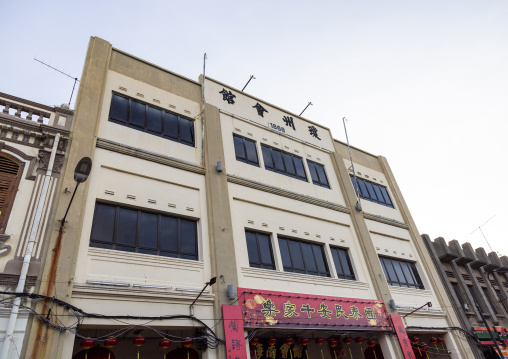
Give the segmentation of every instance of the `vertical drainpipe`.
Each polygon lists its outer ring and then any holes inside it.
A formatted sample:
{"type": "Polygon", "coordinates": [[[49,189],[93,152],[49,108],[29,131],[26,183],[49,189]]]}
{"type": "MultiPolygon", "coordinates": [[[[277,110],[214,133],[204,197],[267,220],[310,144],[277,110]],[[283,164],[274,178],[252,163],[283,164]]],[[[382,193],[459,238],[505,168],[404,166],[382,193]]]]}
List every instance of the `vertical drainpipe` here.
{"type": "MultiPolygon", "coordinates": [[[[19,293],[24,291],[27,275],[35,243],[36,237],[42,217],[43,208],[46,200],[54,162],[60,138],[60,134],[58,132],[53,142],[53,146],[44,180],[40,197],[38,202],[34,220],[25,252],[21,271],[18,283],[15,292],[19,293]]],[[[11,341],[13,340],[13,335],[21,301],[21,297],[16,297],[13,303],[9,320],[4,338],[4,342],[0,354],[0,359],[7,359],[11,341]]]]}

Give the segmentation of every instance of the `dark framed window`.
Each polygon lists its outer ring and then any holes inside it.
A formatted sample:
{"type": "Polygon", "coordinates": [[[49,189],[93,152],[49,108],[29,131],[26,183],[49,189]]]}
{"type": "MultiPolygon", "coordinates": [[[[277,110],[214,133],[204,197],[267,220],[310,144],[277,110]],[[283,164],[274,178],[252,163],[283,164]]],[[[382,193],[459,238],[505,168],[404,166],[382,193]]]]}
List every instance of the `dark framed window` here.
{"type": "Polygon", "coordinates": [[[284,271],[321,276],[330,277],[330,275],[326,261],[324,251],[322,245],[308,243],[301,241],[284,238],[279,238],[279,244],[283,265],[284,271]]]}
{"type": "Polygon", "coordinates": [[[312,179],[313,184],[324,187],[329,188],[330,188],[329,184],[324,167],[323,165],[307,160],[307,162],[309,169],[310,175],[312,179]]]}
{"type": "Polygon", "coordinates": [[[132,99],[115,94],[113,94],[110,108],[109,121],[172,140],[191,146],[195,146],[194,131],[194,121],[185,118],[173,113],[150,106],[132,99]]]}
{"type": "Polygon", "coordinates": [[[96,203],[90,241],[90,246],[94,247],[111,249],[180,258],[197,260],[197,221],[176,217],[164,215],[123,207],[100,203],[96,203]]]}
{"type": "Polygon", "coordinates": [[[490,295],[486,287],[481,287],[485,297],[490,305],[492,309],[496,315],[499,314],[497,310],[497,306],[495,304],[492,300],[490,295]]]}
{"type": "Polygon", "coordinates": [[[271,243],[269,235],[261,233],[250,231],[246,231],[246,237],[249,260],[250,266],[252,267],[268,269],[275,269],[275,265],[274,263],[271,243]]]}
{"type": "Polygon", "coordinates": [[[306,173],[304,167],[302,158],[271,147],[265,145],[261,145],[264,163],[266,169],[305,181],[307,181],[306,173]]]}
{"type": "Polygon", "coordinates": [[[351,280],[355,280],[355,276],[352,267],[348,252],[346,249],[335,247],[330,247],[333,259],[337,274],[339,278],[351,280]]]}
{"type": "Polygon", "coordinates": [[[424,287],[420,277],[418,273],[414,262],[404,261],[402,260],[384,257],[379,257],[388,283],[390,285],[403,287],[420,289],[424,289],[424,287]]]}
{"type": "Polygon", "coordinates": [[[368,181],[364,179],[356,177],[357,186],[355,183],[355,179],[353,175],[350,175],[353,186],[357,194],[359,193],[360,198],[364,199],[384,205],[389,207],[394,208],[394,206],[389,195],[386,187],[373,182],[368,181]]]}
{"type": "Polygon", "coordinates": [[[24,167],[24,162],[18,163],[17,159],[10,155],[2,153],[0,156],[0,233],[4,234],[19,186],[24,167]]]}
{"type": "Polygon", "coordinates": [[[243,162],[253,165],[259,166],[258,154],[256,147],[256,142],[252,140],[236,135],[233,135],[236,159],[243,162]]]}

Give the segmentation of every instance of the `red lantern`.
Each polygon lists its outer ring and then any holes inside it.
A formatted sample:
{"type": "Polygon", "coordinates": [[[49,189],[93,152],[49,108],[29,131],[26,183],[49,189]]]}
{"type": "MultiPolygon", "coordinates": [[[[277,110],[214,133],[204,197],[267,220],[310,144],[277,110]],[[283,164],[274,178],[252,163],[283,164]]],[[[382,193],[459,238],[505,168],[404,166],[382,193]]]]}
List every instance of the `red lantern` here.
{"type": "Polygon", "coordinates": [[[300,338],[299,340],[299,344],[303,346],[306,346],[308,344],[309,340],[308,338],[300,338]]]}
{"type": "Polygon", "coordinates": [[[352,340],[350,337],[347,337],[343,339],[343,342],[348,345],[351,344],[352,340]]]}
{"type": "Polygon", "coordinates": [[[117,339],[114,337],[109,337],[109,338],[105,340],[104,345],[107,348],[112,348],[117,345],[117,339]]]}
{"type": "Polygon", "coordinates": [[[417,343],[418,343],[420,339],[418,338],[420,337],[416,337],[416,336],[412,338],[412,342],[417,343]]]}
{"type": "Polygon", "coordinates": [[[316,337],[315,342],[317,345],[322,345],[324,343],[324,339],[322,338],[317,338],[316,337]]]}
{"type": "Polygon", "coordinates": [[[170,347],[172,343],[172,341],[166,338],[162,339],[159,343],[159,347],[163,349],[166,349],[170,347]]]}
{"type": "Polygon", "coordinates": [[[376,345],[376,341],[372,340],[370,340],[367,342],[368,346],[373,347],[376,345]]]}
{"type": "Polygon", "coordinates": [[[93,340],[92,339],[88,337],[88,338],[83,339],[80,344],[81,347],[86,350],[91,349],[94,345],[95,344],[93,340]]]}
{"type": "Polygon", "coordinates": [[[290,345],[292,345],[294,341],[292,337],[287,337],[286,339],[285,337],[284,343],[290,345]]]}
{"type": "Polygon", "coordinates": [[[361,337],[356,337],[355,340],[356,343],[361,345],[363,342],[363,338],[361,337]]]}
{"type": "Polygon", "coordinates": [[[187,337],[184,341],[183,344],[183,345],[185,348],[189,348],[193,345],[193,341],[192,339],[187,337]]]}
{"type": "Polygon", "coordinates": [[[328,343],[331,348],[333,348],[337,345],[337,341],[335,339],[331,338],[332,339],[329,339],[328,343]]]}
{"type": "Polygon", "coordinates": [[[274,346],[276,344],[277,340],[276,338],[272,337],[268,339],[268,345],[270,346],[274,346]]]}
{"type": "Polygon", "coordinates": [[[143,336],[139,335],[133,339],[133,345],[139,347],[144,345],[145,343],[145,338],[143,336]]]}
{"type": "Polygon", "coordinates": [[[427,352],[428,346],[429,345],[425,343],[421,343],[423,344],[420,344],[420,347],[422,351],[427,352]]]}
{"type": "Polygon", "coordinates": [[[431,344],[436,344],[437,342],[437,338],[433,337],[431,337],[429,341],[430,341],[431,344]]]}
{"type": "Polygon", "coordinates": [[[444,343],[444,339],[442,337],[438,337],[437,340],[437,342],[441,344],[444,343]]]}
{"type": "Polygon", "coordinates": [[[255,347],[259,342],[259,338],[255,337],[253,337],[250,341],[250,346],[255,347]]]}

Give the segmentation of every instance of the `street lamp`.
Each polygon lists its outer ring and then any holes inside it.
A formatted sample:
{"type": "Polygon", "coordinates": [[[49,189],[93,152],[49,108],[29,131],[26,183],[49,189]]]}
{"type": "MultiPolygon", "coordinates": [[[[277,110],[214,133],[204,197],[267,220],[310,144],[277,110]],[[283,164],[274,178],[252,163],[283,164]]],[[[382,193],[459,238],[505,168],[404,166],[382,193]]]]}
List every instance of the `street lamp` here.
{"type": "Polygon", "coordinates": [[[78,187],[80,183],[82,183],[86,181],[90,173],[92,166],[92,160],[88,157],[83,157],[76,166],[74,173],[74,179],[77,183],[66,211],[64,216],[61,222],[60,230],[62,230],[70,207],[73,200],[78,187]]]}

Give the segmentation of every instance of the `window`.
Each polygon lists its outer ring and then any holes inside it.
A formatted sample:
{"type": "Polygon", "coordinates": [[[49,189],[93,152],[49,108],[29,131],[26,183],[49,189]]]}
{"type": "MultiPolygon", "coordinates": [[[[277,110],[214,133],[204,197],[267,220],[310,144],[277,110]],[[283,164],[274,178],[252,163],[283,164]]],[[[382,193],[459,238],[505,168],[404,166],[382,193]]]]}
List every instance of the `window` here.
{"type": "Polygon", "coordinates": [[[90,245],[94,247],[111,249],[180,258],[197,260],[197,221],[158,214],[127,208],[99,203],[96,203],[91,234],[90,245]]]}
{"type": "Polygon", "coordinates": [[[322,245],[312,244],[305,242],[283,238],[279,238],[279,244],[284,270],[284,271],[329,277],[330,275],[326,262],[322,245]]]}
{"type": "Polygon", "coordinates": [[[379,257],[386,277],[389,285],[411,288],[424,289],[424,287],[420,277],[418,273],[414,262],[405,261],[391,258],[383,257],[379,257]]]}
{"type": "Polygon", "coordinates": [[[313,184],[324,187],[329,188],[330,188],[328,180],[323,165],[307,160],[308,165],[311,178],[312,178],[313,184]]]}
{"type": "Polygon", "coordinates": [[[353,175],[350,175],[352,182],[356,192],[358,193],[358,188],[359,192],[360,198],[364,199],[384,205],[389,207],[394,208],[394,206],[391,200],[386,187],[370,181],[356,177],[356,180],[359,188],[355,184],[355,179],[353,175]]]}
{"type": "Polygon", "coordinates": [[[259,166],[259,162],[258,157],[256,146],[256,142],[252,140],[236,135],[233,136],[236,158],[239,161],[254,165],[259,166]]]}
{"type": "Polygon", "coordinates": [[[248,253],[250,266],[252,267],[268,269],[275,269],[272,250],[269,235],[250,231],[246,231],[246,236],[248,253]]]}
{"type": "Polygon", "coordinates": [[[486,287],[481,287],[484,294],[492,309],[496,315],[499,314],[497,310],[497,308],[495,304],[491,299],[491,296],[490,296],[486,287]]]}
{"type": "Polygon", "coordinates": [[[290,177],[296,178],[307,182],[306,174],[303,163],[302,158],[261,144],[263,157],[266,169],[286,175],[290,177]]]}
{"type": "Polygon", "coordinates": [[[336,270],[338,277],[344,279],[355,280],[355,277],[347,250],[335,247],[330,247],[331,251],[336,270]]]}
{"type": "Polygon", "coordinates": [[[187,119],[175,114],[147,105],[132,99],[113,94],[110,109],[109,120],[116,123],[158,136],[159,136],[191,146],[194,146],[194,121],[187,119]]]}
{"type": "Polygon", "coordinates": [[[2,154],[0,157],[0,233],[5,233],[5,231],[17,191],[23,170],[23,166],[11,159],[9,155],[2,154]]]}

